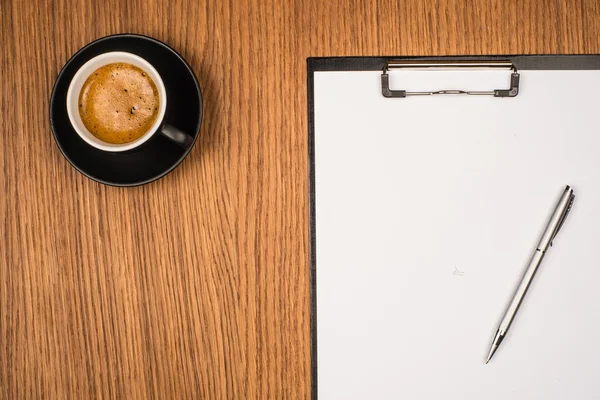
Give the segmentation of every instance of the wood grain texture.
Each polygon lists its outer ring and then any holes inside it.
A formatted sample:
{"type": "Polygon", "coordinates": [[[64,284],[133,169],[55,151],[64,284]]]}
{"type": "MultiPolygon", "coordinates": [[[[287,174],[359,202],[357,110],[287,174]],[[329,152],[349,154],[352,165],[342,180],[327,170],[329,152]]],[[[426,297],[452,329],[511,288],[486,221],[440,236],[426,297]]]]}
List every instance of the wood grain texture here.
{"type": "Polygon", "coordinates": [[[595,0],[485,0],[369,0],[225,1],[161,0],[0,0],[0,121],[5,125],[0,139],[0,399],[62,399],[113,398],[298,399],[310,397],[306,64],[307,56],[380,55],[443,55],[529,53],[600,53],[600,4],[595,0]],[[190,62],[203,88],[205,104],[201,138],[185,162],[164,179],[144,187],[124,189],[104,186],[79,175],[63,158],[53,140],[48,121],[49,94],[60,68],[77,49],[100,36],[124,32],[147,34],[170,44],[190,62]]]}

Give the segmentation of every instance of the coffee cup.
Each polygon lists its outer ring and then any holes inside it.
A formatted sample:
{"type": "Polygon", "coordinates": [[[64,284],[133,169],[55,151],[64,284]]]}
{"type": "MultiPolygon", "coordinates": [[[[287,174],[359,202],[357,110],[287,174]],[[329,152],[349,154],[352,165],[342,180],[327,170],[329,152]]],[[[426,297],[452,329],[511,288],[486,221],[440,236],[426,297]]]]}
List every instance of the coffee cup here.
{"type": "MultiPolygon", "coordinates": [[[[88,144],[100,150],[111,152],[120,152],[132,150],[140,146],[156,135],[164,136],[176,144],[186,149],[194,143],[194,137],[165,122],[165,115],[168,115],[168,106],[166,89],[160,75],[152,65],[145,59],[132,53],[120,51],[114,51],[101,54],[89,60],[75,73],[67,91],[66,102],[67,113],[71,124],[76,133],[88,144]],[[134,140],[121,143],[112,143],[101,139],[92,133],[83,121],[80,109],[80,96],[86,82],[90,76],[100,69],[111,64],[124,64],[133,66],[140,70],[149,77],[156,87],[157,99],[157,104],[154,121],[134,140]]],[[[134,113],[135,108],[130,111],[134,113]]]]}

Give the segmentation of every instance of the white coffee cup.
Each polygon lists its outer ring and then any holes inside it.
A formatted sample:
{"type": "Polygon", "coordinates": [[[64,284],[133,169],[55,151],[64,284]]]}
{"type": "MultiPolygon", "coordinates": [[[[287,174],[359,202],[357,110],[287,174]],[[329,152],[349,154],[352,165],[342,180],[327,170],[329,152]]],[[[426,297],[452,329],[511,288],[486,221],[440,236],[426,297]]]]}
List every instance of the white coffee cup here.
{"type": "Polygon", "coordinates": [[[170,125],[164,123],[164,119],[167,108],[167,93],[161,76],[151,64],[143,58],[131,53],[116,51],[101,54],[87,61],[76,73],[71,81],[67,92],[66,101],[67,113],[73,128],[80,137],[91,146],[104,151],[117,152],[127,151],[135,148],[146,142],[154,135],[159,133],[185,148],[189,148],[193,143],[193,137],[170,125]],[[111,63],[126,63],[134,65],[147,73],[154,82],[158,90],[159,104],[158,114],[154,123],[147,132],[134,141],[122,144],[117,144],[105,142],[93,135],[84,125],[79,112],[79,96],[84,84],[90,75],[100,68],[111,63]]]}

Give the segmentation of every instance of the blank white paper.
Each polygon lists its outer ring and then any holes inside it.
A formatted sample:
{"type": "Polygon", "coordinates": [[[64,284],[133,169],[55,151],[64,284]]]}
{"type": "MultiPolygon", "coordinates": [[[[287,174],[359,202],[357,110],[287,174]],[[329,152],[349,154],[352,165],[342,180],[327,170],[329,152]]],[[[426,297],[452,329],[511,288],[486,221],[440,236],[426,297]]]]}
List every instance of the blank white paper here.
{"type": "MultiPolygon", "coordinates": [[[[390,99],[381,96],[380,72],[315,72],[314,77],[317,344],[319,399],[528,399],[600,399],[600,125],[600,71],[521,71],[521,89],[517,98],[496,98],[489,96],[433,96],[390,99]],[[542,264],[504,342],[488,365],[484,363],[496,328],[566,184],[573,186],[576,196],[571,213],[542,264]]],[[[392,89],[410,88],[414,90],[463,89],[462,76],[441,72],[389,73],[392,89]]],[[[498,76],[470,75],[469,89],[506,89],[509,85],[509,74],[505,71],[498,76]]]]}

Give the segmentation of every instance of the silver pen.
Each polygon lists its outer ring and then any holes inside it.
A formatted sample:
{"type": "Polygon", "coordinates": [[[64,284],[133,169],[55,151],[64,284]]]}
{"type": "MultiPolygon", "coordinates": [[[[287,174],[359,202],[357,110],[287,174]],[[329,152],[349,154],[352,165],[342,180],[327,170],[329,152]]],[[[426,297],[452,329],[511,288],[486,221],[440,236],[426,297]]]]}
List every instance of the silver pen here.
{"type": "Polygon", "coordinates": [[[572,189],[567,185],[551,217],[539,243],[515,293],[507,309],[496,333],[486,361],[488,363],[504,338],[520,306],[534,276],[547,250],[551,245],[557,234],[561,228],[572,206],[575,196],[572,189]]]}

